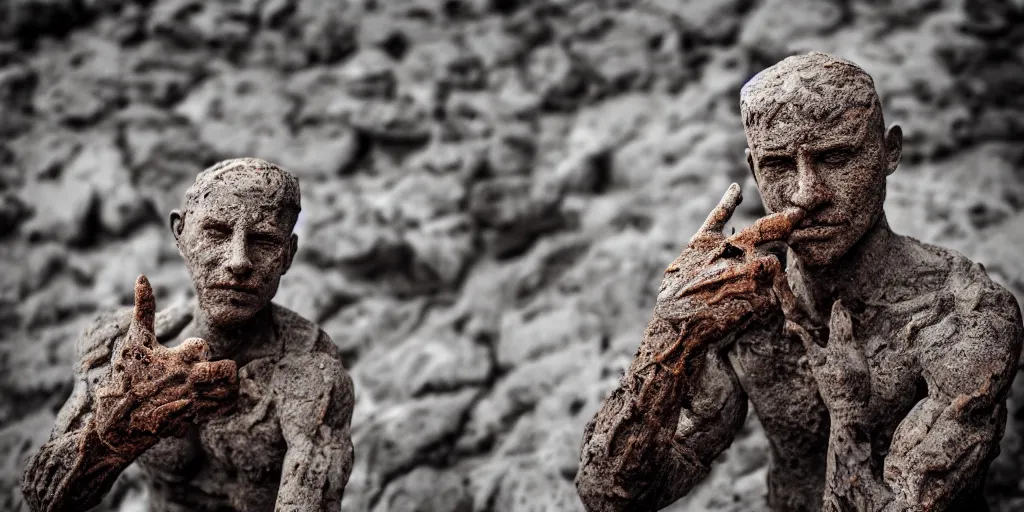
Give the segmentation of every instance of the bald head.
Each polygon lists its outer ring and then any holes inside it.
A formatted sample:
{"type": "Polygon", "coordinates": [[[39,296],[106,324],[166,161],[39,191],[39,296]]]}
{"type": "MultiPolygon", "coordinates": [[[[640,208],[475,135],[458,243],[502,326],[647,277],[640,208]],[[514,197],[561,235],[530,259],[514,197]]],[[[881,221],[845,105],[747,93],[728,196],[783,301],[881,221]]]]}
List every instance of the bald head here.
{"type": "Polygon", "coordinates": [[[860,67],[848,61],[821,52],[813,52],[789,57],[762,71],[749,80],[741,89],[740,106],[745,130],[748,135],[772,125],[783,119],[796,117],[831,125],[851,109],[861,112],[880,130],[885,130],[880,103],[871,77],[860,67]]]}
{"type": "Polygon", "coordinates": [[[297,236],[293,231],[301,206],[298,180],[278,165],[256,158],[239,158],[220,162],[199,173],[194,183],[186,192],[182,212],[174,211],[170,217],[170,227],[193,282],[201,308],[212,325],[236,325],[249,319],[268,305],[276,292],[282,275],[289,269],[297,249],[297,236]]]}
{"type": "Polygon", "coordinates": [[[257,158],[247,157],[225,160],[217,163],[199,173],[195,181],[185,192],[183,209],[184,217],[199,208],[201,203],[212,196],[216,198],[224,194],[228,194],[243,200],[252,205],[262,205],[266,208],[275,208],[293,225],[301,209],[300,191],[297,178],[276,164],[257,158]]]}
{"type": "Polygon", "coordinates": [[[820,267],[835,264],[883,215],[886,177],[896,169],[901,157],[902,133],[896,124],[886,131],[879,99],[870,76],[855,64],[824,53],[814,52],[787,58],[757,74],[741,89],[741,112],[748,144],[747,159],[766,208],[770,212],[796,207],[807,212],[804,221],[787,242],[805,266],[820,267]]]}

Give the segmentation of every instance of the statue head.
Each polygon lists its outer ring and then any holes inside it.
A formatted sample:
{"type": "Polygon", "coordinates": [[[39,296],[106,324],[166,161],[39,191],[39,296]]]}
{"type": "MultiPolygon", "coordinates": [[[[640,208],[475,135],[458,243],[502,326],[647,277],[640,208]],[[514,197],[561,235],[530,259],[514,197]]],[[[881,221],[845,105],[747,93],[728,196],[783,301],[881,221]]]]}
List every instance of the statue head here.
{"type": "Polygon", "coordinates": [[[236,325],[250,319],[268,305],[277,291],[281,277],[289,269],[297,248],[297,235],[292,233],[301,207],[298,181],[295,177],[275,164],[257,158],[239,158],[220,162],[199,173],[193,185],[186,191],[182,211],[174,210],[170,216],[170,227],[193,282],[200,306],[212,324],[220,327],[236,325]]]}
{"type": "Polygon", "coordinates": [[[789,238],[789,245],[803,264],[813,267],[829,266],[845,255],[882,216],[887,176],[896,170],[901,157],[902,134],[898,124],[885,128],[881,107],[872,79],[864,70],[852,63],[823,53],[814,52],[787,58],[759,73],[746,83],[741,90],[741,113],[748,143],[747,158],[767,210],[772,213],[795,205],[807,211],[807,217],[789,238]]]}

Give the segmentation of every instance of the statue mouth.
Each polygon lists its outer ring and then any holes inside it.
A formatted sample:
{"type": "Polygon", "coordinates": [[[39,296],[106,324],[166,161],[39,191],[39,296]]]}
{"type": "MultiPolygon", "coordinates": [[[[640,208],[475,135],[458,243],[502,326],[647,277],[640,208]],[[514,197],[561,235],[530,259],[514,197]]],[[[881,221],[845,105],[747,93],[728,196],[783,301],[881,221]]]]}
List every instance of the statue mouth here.
{"type": "Polygon", "coordinates": [[[258,295],[258,289],[251,287],[241,285],[226,283],[219,283],[210,286],[210,289],[222,291],[228,291],[252,295],[258,295]]]}
{"type": "Polygon", "coordinates": [[[844,226],[840,224],[813,224],[813,225],[796,229],[790,236],[790,242],[795,243],[810,241],[818,241],[829,240],[838,234],[844,226]]]}
{"type": "Polygon", "coordinates": [[[801,220],[797,225],[797,229],[813,228],[820,227],[836,227],[846,224],[845,220],[835,216],[818,214],[820,215],[814,217],[808,216],[801,220]]]}

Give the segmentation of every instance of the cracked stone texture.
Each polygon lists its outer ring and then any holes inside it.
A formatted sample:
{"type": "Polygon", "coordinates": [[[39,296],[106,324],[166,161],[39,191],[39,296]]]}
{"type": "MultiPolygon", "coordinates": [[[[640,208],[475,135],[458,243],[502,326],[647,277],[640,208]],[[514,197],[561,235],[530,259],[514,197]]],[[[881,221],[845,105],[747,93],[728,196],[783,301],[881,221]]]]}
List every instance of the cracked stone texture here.
{"type": "MultiPolygon", "coordinates": [[[[282,281],[277,301],[319,322],[340,347],[357,386],[353,430],[357,461],[342,504],[345,511],[582,511],[573,484],[582,430],[637,349],[663,271],[732,180],[748,192],[734,224],[747,224],[762,213],[743,159],[744,139],[738,111],[738,88],[754,73],[792,53],[819,49],[854,61],[873,75],[887,118],[904,126],[904,162],[889,181],[886,211],[895,231],[954,249],[982,264],[1024,303],[1024,148],[1024,98],[1024,3],[992,0],[923,0],[893,3],[856,0],[443,1],[185,0],[11,0],[0,27],[0,510],[18,510],[20,473],[29,453],[44,441],[57,410],[71,391],[72,341],[99,311],[131,305],[133,277],[146,273],[161,304],[187,299],[192,291],[164,219],[198,171],[223,158],[253,155],[283,164],[300,177],[303,192],[297,261],[282,281]]],[[[747,511],[764,507],[767,444],[754,416],[702,485],[667,510],[747,511]]],[[[993,511],[1020,510],[1024,500],[1024,379],[1017,379],[1004,446],[987,483],[993,511]]],[[[133,466],[96,511],[141,511],[144,491],[133,466]]]]}

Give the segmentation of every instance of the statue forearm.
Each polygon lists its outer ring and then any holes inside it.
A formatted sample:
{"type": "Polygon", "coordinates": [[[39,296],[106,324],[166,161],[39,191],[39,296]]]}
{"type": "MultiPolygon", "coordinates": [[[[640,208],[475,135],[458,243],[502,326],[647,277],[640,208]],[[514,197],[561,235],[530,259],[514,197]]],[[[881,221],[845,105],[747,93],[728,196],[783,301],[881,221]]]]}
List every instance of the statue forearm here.
{"type": "Polygon", "coordinates": [[[90,421],[88,427],[58,436],[43,445],[35,456],[30,459],[23,476],[22,493],[32,512],[52,512],[85,510],[98,504],[113,485],[119,475],[132,461],[112,452],[99,438],[90,421]]]}
{"type": "MultiPolygon", "coordinates": [[[[695,373],[703,382],[688,383],[685,376],[673,374],[671,370],[658,364],[644,365],[642,353],[626,373],[619,386],[605,402],[585,431],[579,471],[576,480],[577,491],[589,511],[596,512],[631,510],[652,510],[663,507],[684,495],[705,477],[715,456],[730,443],[737,426],[746,415],[746,399],[727,376],[716,372],[714,382],[732,387],[724,393],[711,392],[700,385],[709,380],[708,370],[722,373],[721,367],[705,368],[695,373]],[[692,436],[677,436],[677,429],[684,406],[697,427],[692,436]],[[692,406],[693,401],[700,401],[702,411],[692,406]]],[[[644,336],[660,336],[664,327],[655,317],[644,336]]]]}
{"type": "Polygon", "coordinates": [[[335,512],[340,510],[344,489],[352,469],[353,461],[353,453],[352,444],[346,432],[329,439],[306,440],[298,441],[293,439],[293,445],[289,447],[284,461],[281,483],[275,508],[275,512],[308,511],[335,512]]]}
{"type": "Polygon", "coordinates": [[[709,468],[701,462],[700,457],[676,444],[673,439],[681,408],[681,397],[669,384],[655,382],[661,370],[656,368],[641,389],[650,391],[635,394],[621,388],[607,400],[584,434],[582,454],[576,484],[579,493],[589,512],[600,512],[643,509],[656,509],[661,502],[670,501],[666,495],[678,498],[705,476],[709,468]]]}
{"type": "Polygon", "coordinates": [[[880,468],[875,468],[872,458],[872,447],[866,429],[855,424],[838,421],[831,425],[827,460],[826,485],[822,508],[823,512],[841,512],[849,510],[890,510],[884,507],[893,502],[894,496],[887,484],[882,480],[880,468]]]}
{"type": "MultiPolygon", "coordinates": [[[[354,455],[350,429],[355,398],[352,380],[338,359],[329,354],[315,353],[290,357],[279,367],[271,382],[272,387],[279,391],[277,406],[280,412],[282,433],[288,447],[282,469],[282,474],[275,507],[275,512],[304,512],[308,511],[335,512],[340,510],[343,493],[353,467],[354,455]]],[[[320,333],[326,343],[332,343],[326,334],[320,333]]]]}
{"type": "Polygon", "coordinates": [[[1005,421],[1005,410],[997,407],[995,411],[985,411],[980,416],[980,421],[956,417],[957,406],[929,398],[902,422],[895,435],[888,455],[884,461],[884,470],[872,459],[870,442],[862,429],[842,422],[832,424],[823,511],[872,510],[887,512],[910,512],[942,509],[963,492],[982,468],[992,446],[998,442],[998,425],[1005,421]]]}

